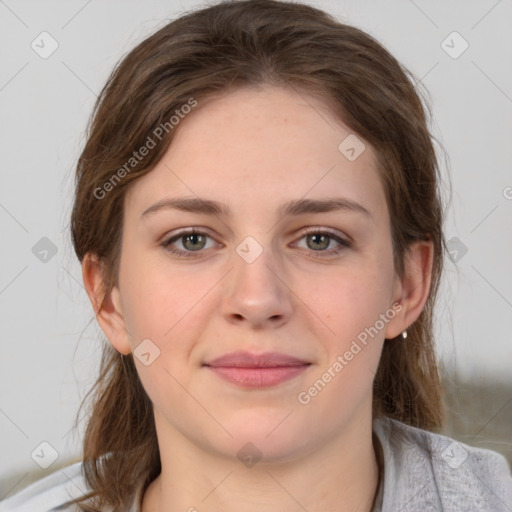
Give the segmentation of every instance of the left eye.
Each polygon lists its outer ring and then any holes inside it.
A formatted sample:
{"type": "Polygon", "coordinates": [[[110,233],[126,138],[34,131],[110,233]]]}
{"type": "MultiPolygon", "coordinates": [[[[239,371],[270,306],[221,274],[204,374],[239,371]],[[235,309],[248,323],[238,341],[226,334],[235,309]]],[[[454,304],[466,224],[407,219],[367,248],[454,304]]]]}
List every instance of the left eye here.
{"type": "Polygon", "coordinates": [[[309,249],[315,252],[339,252],[340,249],[344,247],[350,247],[350,243],[332,232],[316,231],[312,231],[302,236],[300,240],[306,240],[306,249],[309,249]],[[333,241],[338,245],[334,248],[330,247],[333,241]]]}

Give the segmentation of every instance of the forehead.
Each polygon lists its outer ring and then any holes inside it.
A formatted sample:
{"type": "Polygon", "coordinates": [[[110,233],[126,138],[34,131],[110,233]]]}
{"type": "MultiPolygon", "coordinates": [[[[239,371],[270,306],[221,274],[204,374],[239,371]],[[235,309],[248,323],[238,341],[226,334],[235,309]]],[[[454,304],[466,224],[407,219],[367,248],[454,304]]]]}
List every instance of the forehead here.
{"type": "Polygon", "coordinates": [[[343,195],[365,204],[376,216],[386,214],[385,196],[376,163],[374,150],[331,112],[327,105],[318,99],[289,88],[265,87],[258,89],[239,89],[201,103],[181,120],[172,143],[161,160],[152,171],[135,182],[127,193],[127,204],[140,212],[154,202],[167,196],[191,195],[241,204],[255,212],[260,208],[277,208],[284,201],[313,196],[343,195]],[[355,151],[347,153],[347,148],[355,151]]]}

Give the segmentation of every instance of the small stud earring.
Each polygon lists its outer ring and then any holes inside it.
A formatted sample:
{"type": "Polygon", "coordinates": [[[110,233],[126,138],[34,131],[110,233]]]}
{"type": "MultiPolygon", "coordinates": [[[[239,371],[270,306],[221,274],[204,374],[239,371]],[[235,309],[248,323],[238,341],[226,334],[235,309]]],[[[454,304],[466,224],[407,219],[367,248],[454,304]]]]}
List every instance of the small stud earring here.
{"type": "Polygon", "coordinates": [[[407,337],[407,332],[408,331],[404,330],[401,335],[403,339],[406,339],[407,337]]]}

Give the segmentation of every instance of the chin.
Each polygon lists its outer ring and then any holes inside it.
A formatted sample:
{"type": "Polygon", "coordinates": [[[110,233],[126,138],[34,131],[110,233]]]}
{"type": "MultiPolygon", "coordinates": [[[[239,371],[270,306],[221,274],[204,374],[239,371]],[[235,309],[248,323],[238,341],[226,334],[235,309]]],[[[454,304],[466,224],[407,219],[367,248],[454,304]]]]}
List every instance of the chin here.
{"type": "Polygon", "coordinates": [[[308,437],[306,431],[298,426],[297,419],[291,409],[278,409],[268,410],[266,414],[261,408],[252,409],[241,411],[231,418],[230,422],[224,424],[233,437],[225,440],[229,445],[228,451],[236,454],[239,459],[247,455],[261,458],[260,462],[283,462],[297,457],[299,452],[305,449],[308,442],[308,437]]]}

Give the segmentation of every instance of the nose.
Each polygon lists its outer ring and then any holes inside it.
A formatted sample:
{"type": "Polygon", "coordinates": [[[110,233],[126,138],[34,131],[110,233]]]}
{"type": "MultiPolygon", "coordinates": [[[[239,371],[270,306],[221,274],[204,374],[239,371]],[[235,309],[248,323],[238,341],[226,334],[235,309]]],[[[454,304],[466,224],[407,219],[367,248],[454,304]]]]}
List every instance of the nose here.
{"type": "Polygon", "coordinates": [[[222,303],[222,314],[227,321],[234,324],[246,324],[253,328],[278,327],[288,322],[293,310],[292,293],[282,267],[269,249],[265,249],[253,262],[249,263],[237,254],[233,254],[234,268],[227,276],[222,303]]]}

